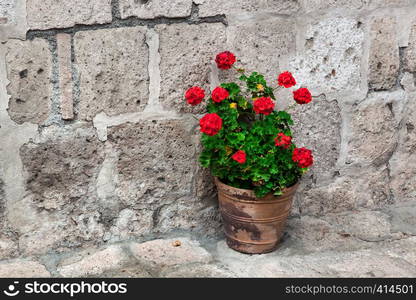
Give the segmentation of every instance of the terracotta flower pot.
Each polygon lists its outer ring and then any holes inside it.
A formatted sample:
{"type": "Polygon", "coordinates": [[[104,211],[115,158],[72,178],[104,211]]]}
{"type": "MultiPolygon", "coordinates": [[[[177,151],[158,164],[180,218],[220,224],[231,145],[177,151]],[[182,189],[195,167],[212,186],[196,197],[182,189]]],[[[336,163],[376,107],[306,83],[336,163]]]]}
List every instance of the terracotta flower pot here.
{"type": "Polygon", "coordinates": [[[218,191],[218,196],[225,234],[228,246],[233,249],[240,252],[252,254],[259,254],[273,251],[277,248],[285,226],[286,221],[292,206],[293,196],[299,184],[296,184],[291,187],[284,189],[282,196],[275,196],[271,194],[261,198],[257,198],[252,190],[240,189],[229,186],[221,182],[215,177],[215,181],[218,191]]]}

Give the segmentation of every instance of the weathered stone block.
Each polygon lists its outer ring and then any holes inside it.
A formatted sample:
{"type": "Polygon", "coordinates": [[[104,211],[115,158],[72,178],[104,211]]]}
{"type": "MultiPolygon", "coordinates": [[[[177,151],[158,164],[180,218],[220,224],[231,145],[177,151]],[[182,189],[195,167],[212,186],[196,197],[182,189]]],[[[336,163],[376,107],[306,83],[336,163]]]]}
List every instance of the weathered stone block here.
{"type": "Polygon", "coordinates": [[[119,0],[119,8],[121,16],[124,19],[133,16],[143,19],[151,19],[161,17],[168,17],[172,18],[179,17],[185,17],[190,16],[191,12],[192,4],[192,0],[175,0],[171,1],[157,0],[148,1],[140,0],[141,1],[133,0],[119,0]]]}
{"type": "MultiPolygon", "coordinates": [[[[277,78],[279,72],[279,62],[282,57],[295,50],[295,40],[294,23],[288,19],[278,18],[262,20],[252,22],[248,21],[240,22],[230,25],[227,29],[227,41],[230,50],[234,52],[248,73],[255,71],[263,73],[271,86],[276,86],[277,78]]],[[[232,73],[233,77],[229,79],[234,81],[240,76],[234,71],[220,71],[220,73],[232,73]]]]}
{"type": "Polygon", "coordinates": [[[92,249],[84,251],[73,257],[66,259],[59,263],[57,270],[64,277],[82,277],[94,275],[99,275],[104,272],[114,270],[120,268],[124,265],[129,262],[129,258],[120,245],[113,245],[101,250],[92,249]]]}
{"type": "Polygon", "coordinates": [[[246,0],[225,1],[217,0],[195,0],[194,2],[198,4],[199,12],[199,17],[205,17],[219,15],[229,15],[247,13],[254,13],[258,11],[264,11],[278,13],[283,14],[287,14],[295,12],[299,9],[299,4],[297,0],[246,0]]]}
{"type": "Polygon", "coordinates": [[[207,97],[210,93],[210,69],[213,65],[216,54],[225,50],[225,25],[218,23],[207,24],[192,25],[184,24],[162,25],[156,26],[156,30],[160,36],[160,53],[161,59],[160,66],[161,82],[163,83],[161,87],[160,99],[163,106],[167,109],[172,109],[182,112],[204,112],[204,104],[193,107],[187,104],[184,98],[184,94],[187,88],[196,85],[204,87],[207,97]]]}
{"type": "Polygon", "coordinates": [[[0,260],[9,258],[17,256],[19,251],[18,252],[18,247],[16,243],[12,240],[8,238],[4,237],[0,237],[0,260]]]}
{"type": "Polygon", "coordinates": [[[12,277],[20,278],[25,278],[36,277],[34,278],[43,277],[51,277],[50,273],[46,270],[45,266],[41,265],[39,262],[28,260],[24,260],[18,259],[20,260],[16,260],[5,262],[0,264],[0,278],[14,278],[12,277]]]}
{"type": "MultiPolygon", "coordinates": [[[[21,234],[19,241],[20,249],[27,253],[42,253],[55,248],[59,249],[83,245],[99,241],[104,233],[104,226],[100,216],[109,214],[105,211],[106,207],[99,202],[96,190],[96,182],[99,170],[104,159],[103,146],[98,140],[91,129],[79,128],[73,128],[73,132],[69,134],[65,132],[50,132],[51,139],[46,137],[38,142],[25,144],[20,151],[25,173],[28,194],[19,205],[27,212],[20,216],[15,215],[13,220],[21,234]]],[[[116,210],[113,214],[117,214],[116,210]]]]}
{"type": "MultiPolygon", "coordinates": [[[[166,205],[180,198],[190,194],[197,161],[196,160],[195,137],[193,129],[195,122],[191,117],[186,119],[159,121],[143,121],[136,124],[128,123],[109,128],[108,139],[113,145],[118,154],[117,168],[118,178],[117,195],[124,205],[145,211],[151,211],[150,216],[160,205],[166,205]]],[[[147,219],[142,217],[141,222],[147,219]]]]}
{"type": "Polygon", "coordinates": [[[97,114],[102,111],[109,115],[113,115],[130,112],[142,111],[147,102],[148,94],[148,51],[145,41],[146,28],[140,27],[121,28],[79,32],[74,35],[74,44],[77,68],[80,74],[80,101],[78,114],[81,119],[91,120],[97,114]]]}
{"type": "Polygon", "coordinates": [[[313,176],[315,182],[319,182],[325,179],[332,178],[334,172],[334,168],[339,155],[341,139],[341,120],[340,109],[336,100],[330,101],[323,96],[319,97],[315,97],[311,103],[307,105],[298,105],[292,114],[295,124],[293,128],[294,141],[298,147],[305,147],[313,151],[314,160],[314,164],[311,169],[313,176]]]}
{"type": "Polygon", "coordinates": [[[41,124],[47,119],[50,111],[51,103],[52,86],[51,81],[51,60],[52,60],[48,42],[42,39],[35,39],[32,41],[26,41],[10,40],[7,44],[8,52],[6,56],[7,74],[10,83],[7,87],[8,94],[12,95],[10,96],[8,112],[12,120],[20,124],[27,122],[41,124]]]}
{"type": "Polygon", "coordinates": [[[381,18],[376,18],[371,25],[371,43],[369,57],[369,72],[368,76],[370,87],[377,90],[390,89],[395,85],[399,70],[399,66],[400,62],[398,44],[395,29],[396,22],[394,17],[385,17],[381,18]]]}
{"type": "Polygon", "coordinates": [[[352,9],[359,9],[364,8],[368,5],[371,0],[300,0],[302,9],[307,13],[315,11],[319,11],[337,8],[352,9]]]}
{"type": "Polygon", "coordinates": [[[362,45],[364,38],[363,30],[359,21],[352,18],[343,18],[339,17],[321,20],[320,22],[309,25],[306,31],[304,43],[304,52],[290,61],[289,69],[294,75],[297,81],[318,92],[327,92],[351,90],[358,90],[361,81],[360,68],[362,53],[362,45]]]}
{"type": "Polygon", "coordinates": [[[397,129],[397,123],[394,117],[393,108],[393,103],[388,99],[386,95],[377,93],[370,95],[368,99],[362,102],[353,109],[351,122],[350,137],[348,144],[348,150],[347,163],[361,162],[365,164],[372,163],[379,165],[386,162],[392,154],[397,140],[396,127],[397,129]]]}
{"type": "Polygon", "coordinates": [[[71,35],[65,33],[61,33],[56,35],[57,45],[57,49],[59,69],[59,77],[60,99],[60,109],[63,120],[69,120],[74,118],[73,104],[72,81],[72,73],[71,50],[71,35]]]}
{"type": "Polygon", "coordinates": [[[16,5],[15,0],[4,0],[0,2],[0,25],[5,24],[14,24],[16,21],[16,5]]]}
{"type": "Polygon", "coordinates": [[[412,72],[416,72],[416,21],[415,19],[415,23],[412,25],[410,34],[408,47],[404,49],[404,58],[403,56],[404,70],[407,71],[412,72]]]}
{"type": "Polygon", "coordinates": [[[390,200],[389,173],[387,167],[383,166],[377,169],[367,167],[363,168],[357,167],[352,167],[341,171],[339,177],[332,181],[318,186],[307,186],[299,190],[296,196],[296,199],[299,206],[299,210],[302,215],[313,215],[317,216],[324,215],[328,213],[335,213],[348,211],[360,208],[377,208],[387,204],[390,200]]]}
{"type": "Polygon", "coordinates": [[[391,170],[391,185],[396,201],[414,200],[416,196],[416,115],[416,102],[415,104],[416,91],[408,94],[407,99],[408,97],[407,103],[403,110],[404,116],[400,125],[398,143],[394,153],[389,162],[391,170]]]}
{"type": "Polygon", "coordinates": [[[112,18],[111,13],[111,0],[101,0],[85,1],[81,0],[67,1],[45,0],[28,0],[26,5],[27,7],[27,20],[30,28],[43,30],[53,28],[66,28],[71,27],[77,24],[102,24],[111,22],[112,18]]]}
{"type": "Polygon", "coordinates": [[[162,268],[164,267],[194,263],[208,263],[212,258],[210,254],[205,249],[200,246],[198,242],[184,237],[173,239],[161,239],[150,241],[143,243],[133,243],[130,245],[130,249],[133,255],[141,262],[150,266],[162,268]]]}

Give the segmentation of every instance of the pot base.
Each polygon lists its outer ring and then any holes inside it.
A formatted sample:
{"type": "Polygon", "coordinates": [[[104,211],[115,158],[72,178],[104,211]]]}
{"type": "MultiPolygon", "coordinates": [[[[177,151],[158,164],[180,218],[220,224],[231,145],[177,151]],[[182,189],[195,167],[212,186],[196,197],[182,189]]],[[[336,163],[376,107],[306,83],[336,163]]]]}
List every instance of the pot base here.
{"type": "Polygon", "coordinates": [[[224,184],[216,178],[216,183],[218,190],[218,195],[220,207],[227,244],[231,248],[239,252],[250,254],[261,254],[271,252],[277,249],[281,240],[283,234],[286,221],[291,209],[293,196],[298,185],[296,184],[290,188],[284,189],[282,196],[275,196],[271,194],[261,198],[257,198],[252,190],[247,190],[235,188],[224,184]]]}

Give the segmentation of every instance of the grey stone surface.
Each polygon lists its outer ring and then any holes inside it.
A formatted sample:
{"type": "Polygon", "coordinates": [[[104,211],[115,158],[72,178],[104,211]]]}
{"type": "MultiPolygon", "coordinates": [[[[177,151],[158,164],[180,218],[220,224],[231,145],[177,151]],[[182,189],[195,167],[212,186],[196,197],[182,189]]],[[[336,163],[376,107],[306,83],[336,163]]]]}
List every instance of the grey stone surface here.
{"type": "Polygon", "coordinates": [[[404,58],[403,56],[404,67],[405,71],[414,72],[416,72],[416,19],[412,25],[409,38],[409,42],[408,47],[404,49],[404,58]]]}
{"type": "Polygon", "coordinates": [[[396,24],[396,21],[394,17],[375,18],[371,25],[371,43],[369,57],[369,73],[368,75],[370,87],[379,90],[390,89],[395,85],[399,70],[399,66],[400,62],[398,45],[395,28],[396,24]]]}
{"type": "Polygon", "coordinates": [[[0,278],[28,278],[32,277],[39,278],[50,277],[50,274],[43,265],[35,261],[23,259],[16,259],[18,260],[8,261],[0,263],[0,278]]]}
{"type": "Polygon", "coordinates": [[[394,150],[397,140],[397,122],[394,117],[393,104],[394,100],[400,101],[400,99],[391,98],[386,94],[375,93],[369,95],[368,99],[355,106],[351,114],[350,135],[350,139],[348,143],[348,148],[347,163],[359,162],[365,164],[372,163],[379,165],[388,161],[394,150]]]}
{"type": "Polygon", "coordinates": [[[211,261],[211,256],[205,249],[200,246],[198,242],[185,237],[177,237],[179,238],[165,239],[161,239],[140,243],[132,243],[130,246],[130,250],[137,260],[144,264],[153,268],[161,268],[192,263],[207,263],[211,261]]]}
{"type": "MultiPolygon", "coordinates": [[[[109,142],[113,145],[118,157],[116,165],[117,179],[116,194],[122,205],[129,208],[124,217],[130,220],[129,229],[144,234],[152,229],[158,229],[162,231],[170,230],[177,227],[184,228],[191,228],[197,226],[203,217],[210,219],[209,208],[213,205],[205,199],[198,199],[194,178],[197,169],[196,152],[197,136],[194,129],[196,122],[192,117],[175,120],[143,121],[135,124],[129,123],[109,128],[108,135],[109,142]]],[[[120,220],[119,227],[123,228],[124,221],[120,220]]],[[[204,221],[204,225],[207,229],[209,225],[204,221]]],[[[114,227],[115,231],[120,230],[114,227]]]]}
{"type": "Polygon", "coordinates": [[[66,28],[71,27],[77,24],[102,24],[111,22],[112,18],[111,13],[111,0],[99,0],[85,1],[81,0],[67,1],[45,0],[28,0],[26,4],[27,8],[27,18],[30,29],[41,29],[41,30],[53,28],[66,28]]]}
{"type": "Polygon", "coordinates": [[[230,15],[250,13],[263,12],[271,12],[283,14],[288,14],[293,13],[299,10],[300,6],[297,0],[246,0],[225,1],[217,0],[195,0],[194,2],[198,4],[199,12],[199,16],[204,17],[219,15],[230,15]]]}
{"type": "Polygon", "coordinates": [[[371,0],[300,0],[301,6],[303,10],[307,13],[337,8],[350,9],[357,9],[366,8],[371,0]]]}
{"type": "Polygon", "coordinates": [[[290,68],[298,82],[318,92],[352,91],[359,89],[361,79],[360,68],[364,37],[360,21],[350,17],[333,17],[324,19],[308,25],[306,29],[305,37],[302,41],[304,49],[303,53],[292,59],[289,64],[290,68]]]}
{"type": "MultiPolygon", "coordinates": [[[[107,214],[105,205],[101,205],[97,195],[95,183],[102,163],[104,159],[103,146],[97,139],[91,129],[79,127],[74,129],[71,133],[58,130],[47,133],[38,141],[25,144],[20,150],[26,180],[27,194],[18,206],[13,207],[13,212],[8,216],[21,233],[19,241],[20,249],[26,253],[42,253],[56,248],[61,250],[70,247],[85,245],[98,242],[103,235],[104,228],[102,223],[101,216],[107,214]],[[24,215],[18,212],[27,210],[24,215]]],[[[117,213],[112,210],[111,214],[117,213]]]]}
{"type": "Polygon", "coordinates": [[[332,212],[343,212],[353,210],[360,207],[371,208],[377,208],[386,205],[390,200],[389,177],[387,166],[382,166],[378,168],[370,167],[361,167],[354,166],[340,170],[340,174],[331,181],[316,186],[307,184],[306,187],[302,187],[296,196],[297,204],[301,213],[307,215],[322,215],[332,212]]]}
{"type": "Polygon", "coordinates": [[[401,118],[399,125],[397,146],[389,161],[391,172],[391,188],[396,201],[401,201],[414,200],[416,196],[416,178],[415,174],[416,166],[416,133],[415,129],[416,123],[416,104],[414,100],[416,97],[416,92],[414,76],[406,72],[401,82],[406,91],[406,96],[404,96],[401,103],[405,101],[405,105],[402,108],[402,114],[397,113],[401,118]]]}
{"type": "MultiPolygon", "coordinates": [[[[270,86],[276,86],[277,78],[279,72],[279,62],[283,56],[293,52],[295,49],[295,38],[294,25],[293,21],[283,18],[266,18],[261,20],[249,21],[246,20],[232,24],[227,28],[227,43],[229,46],[229,50],[233,52],[238,57],[238,62],[237,66],[242,66],[250,73],[254,71],[264,74],[270,86]]],[[[231,73],[230,80],[235,81],[240,75],[234,71],[220,71],[220,75],[231,73]]]]}
{"type": "Polygon", "coordinates": [[[201,264],[193,264],[177,267],[171,268],[161,272],[160,277],[173,278],[228,278],[235,277],[236,275],[215,265],[201,264]]]}
{"type": "Polygon", "coordinates": [[[404,233],[410,235],[416,235],[416,204],[413,202],[407,202],[400,205],[393,206],[386,209],[386,213],[391,217],[391,228],[392,232],[399,232],[404,233]]]}
{"type": "MultiPolygon", "coordinates": [[[[218,257],[221,263],[231,271],[236,273],[241,277],[352,277],[401,277],[414,276],[416,271],[416,267],[405,260],[398,259],[396,251],[390,248],[389,251],[376,251],[376,249],[363,249],[352,251],[320,251],[309,254],[303,254],[287,255],[283,249],[267,255],[248,256],[236,252],[228,248],[224,242],[219,242],[217,247],[218,257]]],[[[407,259],[411,260],[411,256],[407,259]]]]}
{"type": "Polygon", "coordinates": [[[5,237],[1,237],[0,240],[0,260],[9,258],[16,257],[18,254],[18,247],[17,243],[9,238],[5,237]]]}
{"type": "Polygon", "coordinates": [[[10,82],[6,89],[11,96],[9,102],[9,106],[8,111],[12,120],[20,124],[27,122],[39,124],[43,123],[48,117],[51,107],[52,83],[51,85],[52,59],[48,41],[41,39],[35,39],[32,41],[25,41],[11,40],[7,43],[8,51],[6,56],[7,76],[10,82]]]}
{"type": "Polygon", "coordinates": [[[325,179],[332,178],[334,174],[334,168],[338,158],[340,150],[341,138],[341,121],[340,109],[336,100],[331,101],[322,96],[313,98],[313,101],[307,105],[297,105],[292,114],[295,124],[293,128],[294,142],[298,147],[305,147],[313,151],[314,163],[308,176],[313,176],[315,182],[319,182],[325,179]]]}
{"type": "Polygon", "coordinates": [[[193,25],[184,24],[162,25],[156,26],[156,30],[159,34],[160,38],[160,48],[159,50],[161,59],[160,66],[161,84],[160,99],[161,103],[164,108],[174,110],[180,112],[191,112],[195,113],[204,111],[204,102],[197,106],[193,107],[187,104],[184,98],[185,91],[190,87],[195,85],[203,87],[206,91],[206,95],[210,95],[210,70],[213,65],[216,54],[225,50],[225,26],[220,23],[214,23],[210,24],[204,23],[205,24],[193,25]]]}
{"type": "Polygon", "coordinates": [[[151,19],[159,17],[167,17],[171,18],[180,17],[185,17],[190,16],[191,12],[192,4],[192,0],[175,0],[171,1],[159,0],[146,1],[128,0],[119,0],[119,7],[120,13],[122,18],[127,18],[133,16],[143,19],[151,19]]]}
{"type": "Polygon", "coordinates": [[[119,246],[113,245],[101,250],[94,249],[86,250],[85,251],[60,262],[57,269],[61,276],[66,277],[84,277],[94,275],[99,275],[107,271],[118,269],[129,262],[129,257],[125,251],[119,246]]]}
{"type": "Polygon", "coordinates": [[[140,265],[129,264],[129,265],[113,271],[107,271],[104,273],[100,274],[100,277],[109,278],[149,278],[154,277],[140,265]]]}
{"type": "Polygon", "coordinates": [[[16,5],[15,0],[4,0],[0,2],[0,25],[5,24],[14,24],[16,21],[16,5]]]}
{"type": "Polygon", "coordinates": [[[80,101],[78,114],[80,119],[91,120],[97,114],[102,111],[109,115],[113,115],[131,112],[142,111],[147,102],[148,94],[148,81],[149,77],[147,68],[148,60],[148,50],[145,41],[146,28],[140,27],[105,29],[93,31],[84,31],[76,33],[74,37],[74,48],[77,66],[80,76],[80,101]]]}

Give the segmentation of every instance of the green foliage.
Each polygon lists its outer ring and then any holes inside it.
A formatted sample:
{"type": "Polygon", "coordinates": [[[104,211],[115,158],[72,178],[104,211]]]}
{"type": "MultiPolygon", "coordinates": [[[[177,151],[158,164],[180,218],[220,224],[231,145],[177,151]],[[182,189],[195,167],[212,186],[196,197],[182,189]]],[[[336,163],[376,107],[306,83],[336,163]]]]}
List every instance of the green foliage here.
{"type": "Polygon", "coordinates": [[[305,170],[301,169],[292,159],[292,152],[296,145],[292,144],[289,148],[277,147],[274,140],[278,133],[282,132],[288,136],[292,135],[290,127],[293,123],[291,115],[285,111],[275,111],[266,116],[254,114],[252,102],[257,97],[269,97],[275,99],[272,88],[267,85],[263,75],[254,72],[248,76],[243,74],[238,78],[247,85],[244,93],[236,83],[224,83],[220,85],[229,92],[229,97],[218,104],[209,99],[207,107],[208,113],[216,113],[223,119],[223,126],[219,133],[213,136],[202,134],[201,141],[203,146],[203,150],[200,156],[200,162],[203,167],[210,168],[213,175],[218,177],[222,182],[238,188],[253,189],[259,198],[269,193],[280,195],[283,188],[291,186],[297,182],[305,170]],[[246,161],[243,165],[230,158],[238,150],[244,150],[246,154],[246,161]]]}

